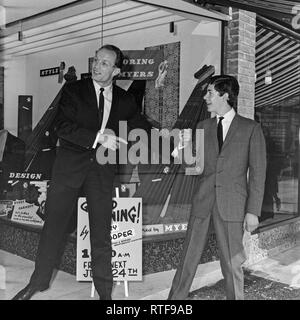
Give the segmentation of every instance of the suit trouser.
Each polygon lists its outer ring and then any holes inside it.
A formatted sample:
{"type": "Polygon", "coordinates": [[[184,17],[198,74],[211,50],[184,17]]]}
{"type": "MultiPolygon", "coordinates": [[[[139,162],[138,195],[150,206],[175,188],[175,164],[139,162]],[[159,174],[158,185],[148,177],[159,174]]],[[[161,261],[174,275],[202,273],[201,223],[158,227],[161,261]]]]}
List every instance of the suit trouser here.
{"type": "Polygon", "coordinates": [[[205,218],[199,218],[192,215],[190,218],[181,259],[174,278],[168,299],[173,300],[181,300],[187,298],[204,248],[206,243],[210,223],[212,219],[217,239],[220,259],[221,270],[225,280],[226,297],[230,300],[244,300],[244,279],[242,265],[245,260],[245,255],[242,241],[243,235],[243,222],[227,222],[222,219],[216,204],[215,204],[211,213],[205,218]]]}
{"type": "MultiPolygon", "coordinates": [[[[83,183],[82,188],[87,200],[88,208],[90,231],[92,275],[95,287],[101,299],[110,299],[112,290],[113,281],[111,265],[111,260],[112,252],[110,235],[112,211],[112,181],[110,186],[108,180],[102,182],[98,172],[92,166],[83,183]]],[[[29,282],[43,291],[48,288],[58,257],[61,252],[61,245],[66,234],[71,217],[74,211],[81,188],[73,188],[51,181],[47,197],[45,212],[45,221],[38,249],[35,265],[35,269],[29,282]]]]}

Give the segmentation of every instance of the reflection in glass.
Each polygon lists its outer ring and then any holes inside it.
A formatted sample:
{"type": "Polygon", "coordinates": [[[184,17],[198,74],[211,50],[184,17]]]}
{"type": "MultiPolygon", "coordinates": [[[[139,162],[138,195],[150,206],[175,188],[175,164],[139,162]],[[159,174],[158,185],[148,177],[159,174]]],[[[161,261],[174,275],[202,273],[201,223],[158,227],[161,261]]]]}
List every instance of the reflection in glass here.
{"type": "Polygon", "coordinates": [[[260,226],[264,226],[295,217],[298,213],[298,168],[299,122],[300,100],[299,96],[293,96],[271,106],[264,106],[256,109],[256,120],[260,122],[265,136],[267,153],[267,166],[265,188],[261,217],[260,218],[260,226]]]}

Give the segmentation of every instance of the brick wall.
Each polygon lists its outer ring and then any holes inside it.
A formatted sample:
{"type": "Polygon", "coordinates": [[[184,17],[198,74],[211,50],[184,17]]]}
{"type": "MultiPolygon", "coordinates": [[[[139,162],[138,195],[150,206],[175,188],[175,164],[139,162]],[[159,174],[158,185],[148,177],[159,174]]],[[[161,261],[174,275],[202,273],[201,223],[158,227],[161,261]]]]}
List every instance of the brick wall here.
{"type": "Polygon", "coordinates": [[[225,53],[224,65],[225,73],[236,76],[240,85],[240,91],[238,103],[238,113],[249,118],[254,118],[255,83],[255,56],[256,34],[256,14],[251,12],[237,9],[232,9],[232,20],[230,21],[225,29],[225,42],[224,55],[225,53]]]}
{"type": "Polygon", "coordinates": [[[4,67],[0,67],[0,130],[4,128],[4,67]]]}

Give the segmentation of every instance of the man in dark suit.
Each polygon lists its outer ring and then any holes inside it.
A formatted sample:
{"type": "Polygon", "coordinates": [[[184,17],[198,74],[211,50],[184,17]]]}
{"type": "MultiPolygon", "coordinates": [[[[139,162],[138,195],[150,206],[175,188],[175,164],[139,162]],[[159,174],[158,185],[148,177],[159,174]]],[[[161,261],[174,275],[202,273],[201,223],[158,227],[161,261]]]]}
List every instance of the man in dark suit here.
{"type": "Polygon", "coordinates": [[[96,161],[96,150],[99,145],[111,150],[116,151],[124,141],[118,137],[119,121],[127,121],[128,128],[142,128],[149,132],[152,127],[139,112],[134,97],[119,87],[113,84],[113,80],[121,71],[123,55],[119,48],[112,45],[105,45],[96,51],[92,68],[92,79],[81,80],[66,84],[63,89],[59,107],[57,122],[57,132],[60,144],[55,162],[53,167],[51,183],[48,191],[45,212],[46,218],[38,249],[34,271],[28,285],[15,296],[13,300],[29,300],[36,292],[46,290],[49,286],[50,281],[60,250],[60,246],[68,227],[72,212],[76,209],[78,196],[81,190],[87,198],[90,228],[92,273],[95,287],[101,299],[107,300],[111,299],[113,281],[111,265],[112,252],[110,235],[112,210],[113,184],[116,168],[116,164],[109,163],[101,165],[96,161]],[[107,129],[111,130],[116,134],[107,133],[107,129]]]}
{"type": "MultiPolygon", "coordinates": [[[[239,91],[238,81],[232,76],[213,76],[209,83],[207,92],[204,98],[207,104],[208,111],[213,113],[217,116],[198,123],[197,128],[204,129],[204,172],[199,178],[199,185],[193,197],[192,209],[182,255],[169,295],[169,300],[178,300],[187,298],[196,270],[206,243],[210,222],[213,223],[219,249],[221,269],[225,280],[226,293],[227,299],[236,300],[244,298],[244,285],[242,265],[245,261],[245,257],[242,239],[244,230],[251,232],[257,228],[263,199],[266,167],[266,150],[264,137],[260,125],[254,121],[238,115],[233,108],[236,104],[239,91]]],[[[186,129],[182,137],[187,148],[192,148],[191,135],[186,129]]]]}

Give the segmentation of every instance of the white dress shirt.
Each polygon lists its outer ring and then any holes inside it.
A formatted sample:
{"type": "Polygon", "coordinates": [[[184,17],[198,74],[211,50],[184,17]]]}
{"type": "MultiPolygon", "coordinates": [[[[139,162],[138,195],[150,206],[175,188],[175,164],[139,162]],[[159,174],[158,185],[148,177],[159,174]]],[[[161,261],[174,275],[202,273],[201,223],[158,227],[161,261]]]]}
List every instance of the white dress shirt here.
{"type": "MultiPolygon", "coordinates": [[[[103,118],[101,128],[99,132],[98,132],[92,148],[96,148],[99,135],[104,132],[110,113],[112,101],[112,84],[106,87],[102,87],[104,88],[103,94],[104,98],[104,103],[103,118]]],[[[100,90],[101,86],[96,82],[93,79],[93,82],[96,94],[98,107],[99,105],[99,98],[100,90]]]]}
{"type": "MultiPolygon", "coordinates": [[[[236,113],[234,109],[232,107],[231,110],[227,112],[227,113],[223,115],[224,119],[222,120],[223,134],[223,140],[224,142],[227,134],[232,121],[236,113]]],[[[219,121],[220,116],[218,114],[217,117],[217,124],[219,121]]]]}
{"type": "MultiPolygon", "coordinates": [[[[223,142],[225,139],[232,121],[236,113],[234,109],[232,107],[231,110],[227,112],[227,113],[223,115],[224,119],[222,120],[223,130],[223,142]]],[[[178,157],[179,151],[179,150],[183,148],[183,147],[180,142],[179,146],[175,147],[175,148],[171,154],[174,157],[178,157]]],[[[217,124],[219,121],[220,116],[218,115],[216,116],[217,120],[217,124]]]]}

